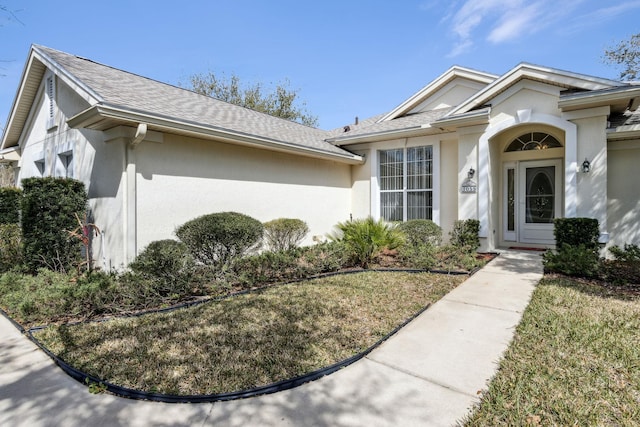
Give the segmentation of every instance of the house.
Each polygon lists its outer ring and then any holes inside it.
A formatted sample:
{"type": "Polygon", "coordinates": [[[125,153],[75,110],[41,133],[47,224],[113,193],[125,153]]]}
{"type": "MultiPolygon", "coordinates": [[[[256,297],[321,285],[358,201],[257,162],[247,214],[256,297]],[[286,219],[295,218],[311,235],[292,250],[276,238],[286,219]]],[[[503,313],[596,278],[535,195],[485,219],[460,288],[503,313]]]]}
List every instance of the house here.
{"type": "Polygon", "coordinates": [[[451,68],[390,112],[327,132],[249,110],[36,44],[31,48],[0,147],[0,159],[13,167],[16,182],[31,176],[71,176],[87,184],[91,214],[103,235],[94,252],[107,268],[121,268],[151,241],[172,237],[174,229],[191,218],[210,212],[237,211],[265,221],[281,217],[305,219],[311,230],[307,243],[325,235],[338,221],[369,216],[394,221],[429,217],[449,232],[456,219],[479,218],[482,249],[553,246],[553,218],[588,216],[599,219],[603,244],[640,243],[640,182],[635,173],[640,163],[640,86],[524,63],[500,76],[460,67],[451,68]]]}

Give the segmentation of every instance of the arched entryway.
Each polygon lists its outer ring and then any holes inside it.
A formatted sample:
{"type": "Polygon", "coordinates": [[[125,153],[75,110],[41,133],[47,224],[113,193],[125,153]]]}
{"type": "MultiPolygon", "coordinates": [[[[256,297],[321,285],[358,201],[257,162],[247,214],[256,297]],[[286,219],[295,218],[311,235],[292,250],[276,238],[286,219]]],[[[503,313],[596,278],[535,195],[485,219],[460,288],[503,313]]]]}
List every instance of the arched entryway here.
{"type": "Polygon", "coordinates": [[[563,172],[564,146],[564,133],[550,126],[538,125],[526,125],[512,128],[495,137],[492,141],[494,155],[500,158],[501,172],[499,188],[501,192],[496,192],[494,199],[499,199],[499,236],[500,246],[523,245],[549,246],[554,244],[553,227],[554,219],[564,216],[563,208],[564,192],[563,172]]]}

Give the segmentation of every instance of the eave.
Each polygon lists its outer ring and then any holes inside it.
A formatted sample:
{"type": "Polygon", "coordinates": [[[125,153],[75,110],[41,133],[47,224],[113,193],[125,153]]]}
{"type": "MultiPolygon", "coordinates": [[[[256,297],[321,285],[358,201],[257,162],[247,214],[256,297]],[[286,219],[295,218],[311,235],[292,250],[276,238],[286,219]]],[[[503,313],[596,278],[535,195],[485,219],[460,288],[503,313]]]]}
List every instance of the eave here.
{"type": "Polygon", "coordinates": [[[612,108],[613,111],[635,110],[640,103],[640,87],[636,86],[621,87],[600,91],[576,93],[574,94],[561,96],[558,105],[563,111],[569,111],[579,109],[603,106],[611,106],[617,108],[612,108]]]}
{"type": "Polygon", "coordinates": [[[103,131],[121,125],[135,126],[140,123],[145,123],[152,130],[173,134],[218,141],[232,144],[252,147],[326,160],[335,161],[348,164],[362,164],[365,160],[360,156],[349,153],[336,153],[292,143],[231,130],[219,127],[186,121],[182,121],[169,117],[151,114],[147,112],[131,110],[119,106],[104,104],[97,104],[71,118],[66,123],[72,128],[83,128],[103,131]]]}
{"type": "Polygon", "coordinates": [[[353,144],[366,143],[396,139],[414,137],[441,133],[441,130],[436,127],[431,126],[431,124],[426,123],[422,125],[409,127],[401,129],[383,131],[367,133],[349,137],[336,137],[328,139],[326,141],[340,147],[353,144]]]}
{"type": "Polygon", "coordinates": [[[628,140],[635,139],[640,139],[640,124],[631,125],[621,126],[614,128],[607,129],[606,134],[607,140],[610,141],[628,140]]]}
{"type": "Polygon", "coordinates": [[[490,108],[484,108],[484,109],[472,111],[471,112],[454,116],[446,116],[433,122],[431,126],[443,129],[453,130],[460,127],[462,127],[489,124],[490,108]]]}

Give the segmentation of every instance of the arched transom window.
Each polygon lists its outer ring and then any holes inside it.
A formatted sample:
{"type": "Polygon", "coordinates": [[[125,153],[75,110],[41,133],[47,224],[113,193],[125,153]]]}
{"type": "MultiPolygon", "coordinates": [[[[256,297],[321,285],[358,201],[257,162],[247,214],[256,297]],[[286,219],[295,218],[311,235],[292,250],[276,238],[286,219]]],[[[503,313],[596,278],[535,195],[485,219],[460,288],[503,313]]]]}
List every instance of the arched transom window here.
{"type": "Polygon", "coordinates": [[[559,141],[554,137],[548,134],[540,132],[530,132],[520,136],[512,141],[505,150],[505,152],[523,151],[530,150],[541,150],[551,148],[563,147],[562,146],[559,141]]]}

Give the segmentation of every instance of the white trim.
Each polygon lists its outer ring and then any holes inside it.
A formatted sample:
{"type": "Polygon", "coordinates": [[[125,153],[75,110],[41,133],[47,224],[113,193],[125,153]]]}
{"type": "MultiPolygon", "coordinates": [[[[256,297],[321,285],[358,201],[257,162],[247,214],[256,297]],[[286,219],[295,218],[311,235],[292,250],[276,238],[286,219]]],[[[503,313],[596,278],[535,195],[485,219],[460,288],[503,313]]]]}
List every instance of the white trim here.
{"type": "Polygon", "coordinates": [[[501,214],[502,222],[502,233],[501,240],[514,242],[518,241],[517,240],[518,203],[514,200],[514,230],[510,231],[507,229],[508,225],[508,220],[507,216],[508,208],[508,170],[513,170],[514,174],[513,178],[514,182],[514,196],[518,194],[516,188],[518,180],[518,167],[517,162],[504,162],[502,170],[502,210],[501,214]]]}
{"type": "MultiPolygon", "coordinates": [[[[403,186],[402,190],[403,216],[402,221],[407,221],[408,210],[407,207],[407,195],[412,191],[407,188],[407,150],[415,148],[431,147],[431,188],[423,191],[431,191],[431,220],[440,226],[440,140],[427,143],[417,143],[409,144],[407,139],[402,146],[390,146],[382,148],[373,148],[372,151],[374,153],[371,174],[371,189],[372,193],[371,202],[371,216],[377,220],[382,217],[381,212],[381,192],[378,178],[380,175],[379,152],[391,150],[402,150],[403,154],[403,186]]],[[[394,190],[394,192],[400,192],[400,190],[394,190]]]]}
{"type": "Polygon", "coordinates": [[[380,191],[378,179],[378,173],[379,169],[378,160],[379,156],[378,155],[379,149],[372,147],[371,152],[370,159],[371,163],[370,167],[371,171],[370,176],[371,174],[370,184],[371,188],[370,203],[370,214],[375,220],[379,220],[381,216],[380,213],[380,191]]]}
{"type": "Polygon", "coordinates": [[[441,183],[440,176],[440,140],[432,142],[432,147],[432,221],[438,225],[441,225],[440,214],[440,187],[441,183]]]}
{"type": "Polygon", "coordinates": [[[553,180],[554,190],[554,218],[558,218],[562,217],[562,187],[561,183],[562,171],[562,159],[558,158],[554,159],[532,160],[518,162],[519,177],[517,183],[517,196],[518,212],[516,225],[517,229],[517,241],[523,243],[528,243],[546,245],[551,245],[555,243],[553,232],[553,222],[545,223],[527,223],[526,220],[527,211],[526,206],[526,170],[530,168],[536,168],[550,166],[555,167],[553,180]],[[535,233],[532,235],[527,235],[531,233],[535,233]]]}
{"type": "Polygon", "coordinates": [[[532,113],[509,118],[496,124],[490,124],[485,132],[481,136],[478,143],[478,214],[480,222],[480,237],[487,238],[488,234],[490,197],[490,166],[489,141],[496,135],[509,128],[524,124],[539,124],[552,126],[565,131],[564,183],[565,187],[564,196],[564,217],[575,217],[577,209],[577,125],[553,115],[532,112],[532,113]]]}

